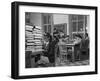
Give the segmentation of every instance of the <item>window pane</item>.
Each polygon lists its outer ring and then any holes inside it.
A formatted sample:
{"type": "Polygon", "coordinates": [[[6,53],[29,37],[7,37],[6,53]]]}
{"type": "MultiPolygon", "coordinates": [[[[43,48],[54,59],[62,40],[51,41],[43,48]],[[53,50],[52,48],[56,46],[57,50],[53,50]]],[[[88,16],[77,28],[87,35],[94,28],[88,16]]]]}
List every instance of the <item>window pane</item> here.
{"type": "Polygon", "coordinates": [[[87,16],[85,16],[85,27],[87,27],[87,16]]]}
{"type": "Polygon", "coordinates": [[[77,15],[72,15],[71,21],[72,20],[77,20],[77,15]]]}
{"type": "Polygon", "coordinates": [[[30,25],[30,13],[27,13],[26,11],[25,16],[25,23],[26,25],[30,25]]]}
{"type": "Polygon", "coordinates": [[[44,32],[47,32],[47,26],[44,26],[44,32]]]}
{"type": "Polygon", "coordinates": [[[48,33],[51,33],[51,25],[48,25],[48,33]]]}
{"type": "Polygon", "coordinates": [[[48,24],[51,24],[51,17],[52,16],[48,15],[48,24]]]}
{"type": "Polygon", "coordinates": [[[47,15],[43,15],[43,24],[47,24],[47,15]]]}
{"type": "Polygon", "coordinates": [[[78,15],[78,20],[84,20],[84,16],[82,15],[78,15]]]}
{"type": "Polygon", "coordinates": [[[77,22],[72,22],[73,33],[74,32],[78,31],[77,30],[77,22]]]}
{"type": "Polygon", "coordinates": [[[83,21],[79,21],[81,22],[78,22],[78,31],[83,31],[83,26],[84,22],[83,21]]]}

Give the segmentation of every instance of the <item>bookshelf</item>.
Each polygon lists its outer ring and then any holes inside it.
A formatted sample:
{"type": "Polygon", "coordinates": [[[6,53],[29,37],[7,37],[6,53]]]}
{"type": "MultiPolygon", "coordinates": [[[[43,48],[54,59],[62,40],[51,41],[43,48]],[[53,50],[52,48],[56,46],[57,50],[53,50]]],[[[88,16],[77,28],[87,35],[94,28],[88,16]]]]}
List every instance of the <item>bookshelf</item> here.
{"type": "Polygon", "coordinates": [[[42,32],[41,28],[43,27],[36,26],[32,26],[26,25],[25,30],[25,38],[26,44],[25,42],[26,46],[26,50],[29,51],[35,52],[38,51],[42,51],[42,42],[41,42],[43,35],[42,37],[42,32]]]}
{"type": "Polygon", "coordinates": [[[29,68],[34,67],[35,63],[35,57],[37,54],[41,54],[41,52],[43,49],[42,48],[42,44],[41,40],[43,36],[42,37],[42,32],[41,27],[37,26],[26,25],[25,28],[25,52],[26,50],[25,55],[25,60],[26,58],[25,62],[26,60],[25,64],[26,62],[26,68],[29,68]]]}

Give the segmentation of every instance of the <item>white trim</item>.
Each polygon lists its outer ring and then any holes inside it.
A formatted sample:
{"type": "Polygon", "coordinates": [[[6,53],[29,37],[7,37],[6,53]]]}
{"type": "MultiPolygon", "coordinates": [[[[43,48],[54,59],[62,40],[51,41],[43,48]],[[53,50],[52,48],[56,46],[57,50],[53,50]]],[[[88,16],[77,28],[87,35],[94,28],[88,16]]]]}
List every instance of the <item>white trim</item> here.
{"type": "Polygon", "coordinates": [[[22,75],[34,75],[47,74],[62,73],[69,73],[80,72],[84,72],[95,71],[95,11],[93,10],[78,9],[64,8],[59,8],[47,7],[31,6],[20,6],[19,9],[19,73],[20,77],[22,75]],[[34,12],[49,13],[53,13],[68,14],[77,14],[90,15],[90,33],[89,31],[90,35],[90,48],[91,46],[90,51],[90,65],[86,66],[81,66],[65,67],[57,67],[53,68],[55,67],[45,68],[34,68],[26,69],[25,66],[25,12],[34,12]]]}

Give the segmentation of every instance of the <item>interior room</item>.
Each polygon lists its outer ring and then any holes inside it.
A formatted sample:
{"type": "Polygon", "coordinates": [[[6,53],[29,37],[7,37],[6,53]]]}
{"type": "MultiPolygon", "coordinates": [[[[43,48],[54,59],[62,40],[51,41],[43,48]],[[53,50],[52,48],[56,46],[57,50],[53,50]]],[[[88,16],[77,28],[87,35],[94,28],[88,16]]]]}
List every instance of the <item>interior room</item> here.
{"type": "Polygon", "coordinates": [[[70,66],[74,66],[89,65],[89,28],[89,17],[88,15],[72,14],[68,14],[50,13],[40,13],[26,12],[25,15],[25,64],[26,62],[25,66],[26,68],[30,68],[47,67],[70,66]]]}

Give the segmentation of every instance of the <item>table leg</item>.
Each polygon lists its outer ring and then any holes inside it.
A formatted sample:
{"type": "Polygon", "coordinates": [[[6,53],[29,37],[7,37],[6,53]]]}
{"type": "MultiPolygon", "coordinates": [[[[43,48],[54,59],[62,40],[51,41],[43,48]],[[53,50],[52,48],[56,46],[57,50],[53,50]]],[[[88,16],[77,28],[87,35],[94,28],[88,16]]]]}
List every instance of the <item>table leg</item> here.
{"type": "Polygon", "coordinates": [[[72,62],[75,62],[74,51],[74,46],[72,46],[72,62]]]}

